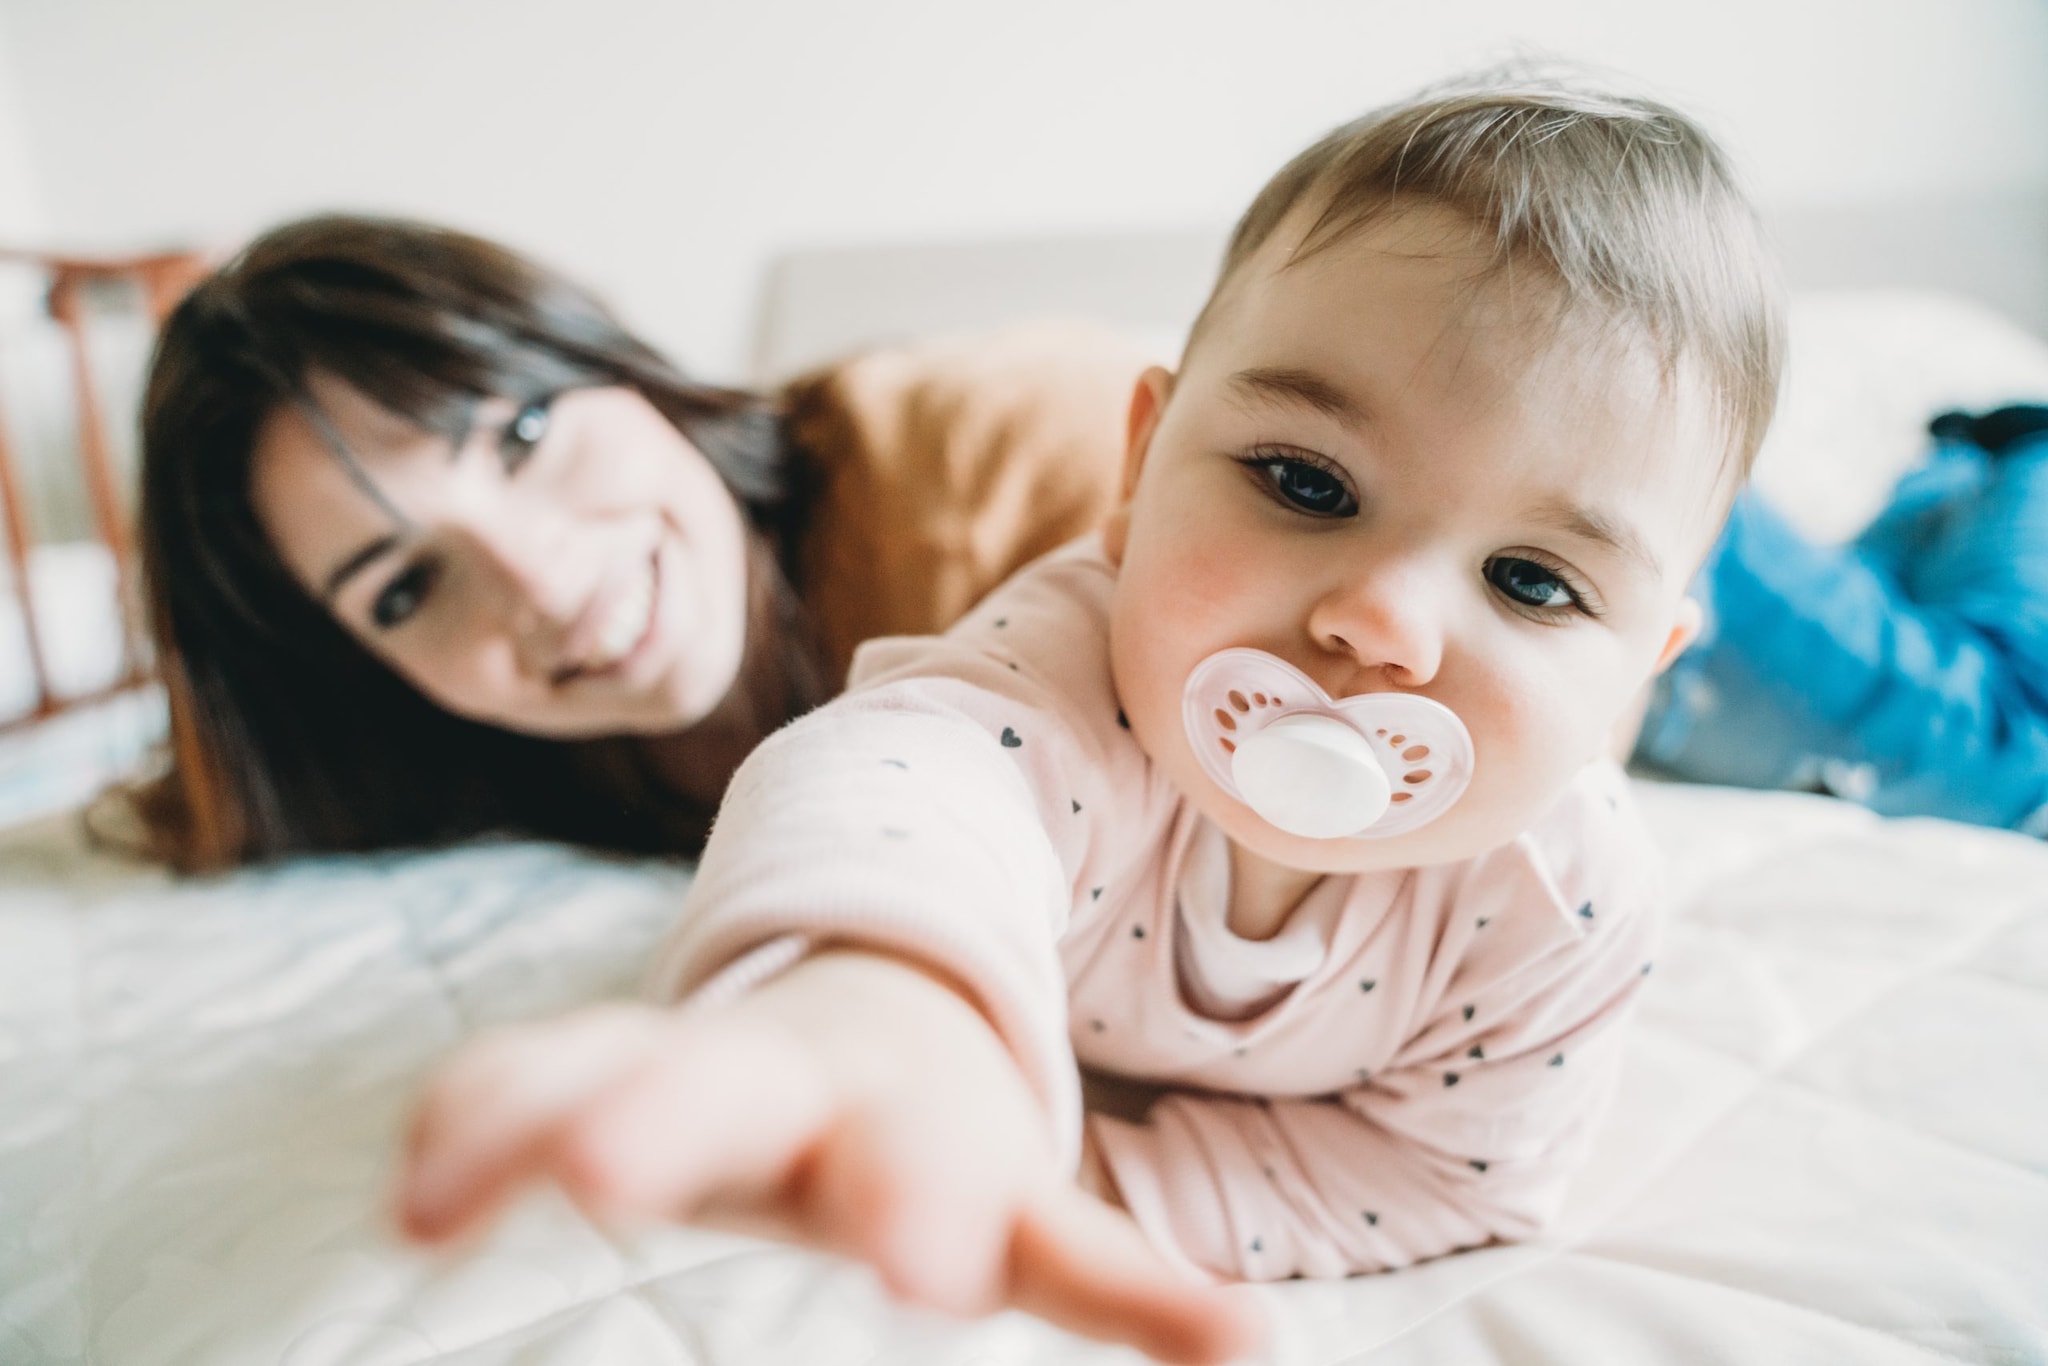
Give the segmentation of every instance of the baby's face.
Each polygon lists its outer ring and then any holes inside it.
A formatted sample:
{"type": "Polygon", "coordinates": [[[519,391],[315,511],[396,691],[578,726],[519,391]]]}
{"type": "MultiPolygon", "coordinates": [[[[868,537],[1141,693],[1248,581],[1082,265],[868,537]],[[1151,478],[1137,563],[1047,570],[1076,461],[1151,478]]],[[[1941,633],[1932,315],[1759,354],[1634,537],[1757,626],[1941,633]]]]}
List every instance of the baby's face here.
{"type": "Polygon", "coordinates": [[[1661,383],[1648,348],[1612,338],[1595,342],[1548,322],[1549,284],[1506,274],[1477,284],[1478,251],[1464,222],[1441,210],[1408,210],[1282,270],[1301,225],[1284,225],[1228,286],[1178,376],[1149,373],[1134,401],[1127,499],[1107,529],[1108,552],[1120,563],[1110,642],[1118,691],[1135,736],[1170,780],[1242,847],[1282,865],[1335,873],[1463,859],[1506,842],[1532,822],[1582,766],[1605,750],[1613,724],[1641,685],[1688,641],[1698,614],[1682,592],[1717,522],[1720,440],[1692,383],[1661,383]],[[1227,646],[1252,646],[1295,664],[1335,698],[1394,689],[1447,705],[1472,733],[1477,773],[1462,800],[1433,824],[1391,839],[1318,841],[1282,834],[1225,794],[1202,773],[1181,727],[1182,686],[1198,661],[1227,646]]]}

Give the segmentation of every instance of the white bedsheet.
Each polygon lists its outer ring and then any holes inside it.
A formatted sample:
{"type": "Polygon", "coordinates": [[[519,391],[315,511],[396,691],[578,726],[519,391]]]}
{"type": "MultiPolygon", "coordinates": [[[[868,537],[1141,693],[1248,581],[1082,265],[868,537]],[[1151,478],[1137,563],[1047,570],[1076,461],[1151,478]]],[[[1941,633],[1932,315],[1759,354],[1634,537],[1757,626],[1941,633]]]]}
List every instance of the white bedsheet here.
{"type": "MultiPolygon", "coordinates": [[[[475,1027],[627,989],[687,883],[680,868],[612,863],[531,844],[329,862],[186,884],[86,856],[49,830],[13,836],[0,855],[0,1363],[554,1366],[998,1366],[1133,1361],[1015,1315],[964,1326],[893,1309],[862,1270],[775,1246],[685,1230],[601,1233],[556,1199],[535,1197],[469,1256],[440,1261],[399,1250],[382,1230],[380,1204],[408,1095],[430,1062],[475,1027]]],[[[1649,987],[1627,1075],[1600,1153],[1555,1236],[1540,1245],[1486,1249],[1393,1275],[1269,1288],[1279,1363],[2048,1363],[2048,847],[1932,821],[1886,823],[1827,799],[1649,787],[1645,802],[1674,859],[1680,907],[1649,987]]]]}

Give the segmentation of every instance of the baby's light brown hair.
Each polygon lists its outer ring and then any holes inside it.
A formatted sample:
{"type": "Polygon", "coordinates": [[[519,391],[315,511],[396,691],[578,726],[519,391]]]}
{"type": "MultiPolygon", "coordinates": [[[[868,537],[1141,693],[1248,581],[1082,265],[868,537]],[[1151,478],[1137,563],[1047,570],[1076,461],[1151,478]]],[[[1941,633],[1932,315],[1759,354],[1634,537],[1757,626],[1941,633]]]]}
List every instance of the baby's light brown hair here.
{"type": "Polygon", "coordinates": [[[1703,130],[1679,112],[1648,98],[1605,90],[1582,77],[1504,67],[1435,87],[1342,125],[1298,155],[1267,183],[1235,227],[1215,286],[1191,337],[1191,347],[1232,278],[1297,208],[1315,214],[1289,260],[1299,261],[1406,207],[1434,203],[1468,218],[1491,246],[1483,275],[1533,266],[1556,282],[1564,314],[1630,324],[1654,343],[1667,381],[1684,366],[1697,374],[1710,394],[1727,444],[1721,484],[1730,492],[1746,478],[1775,408],[1784,350],[1783,302],[1776,264],[1754,213],[1721,151],[1703,130]]]}

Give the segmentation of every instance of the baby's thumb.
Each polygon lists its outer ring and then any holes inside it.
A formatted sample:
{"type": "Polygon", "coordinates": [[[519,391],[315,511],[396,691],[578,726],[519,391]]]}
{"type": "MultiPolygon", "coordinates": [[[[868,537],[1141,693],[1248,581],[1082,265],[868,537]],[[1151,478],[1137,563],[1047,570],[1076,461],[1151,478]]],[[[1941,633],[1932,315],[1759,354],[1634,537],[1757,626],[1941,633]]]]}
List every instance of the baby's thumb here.
{"type": "Polygon", "coordinates": [[[1215,1366],[1257,1350],[1268,1334],[1264,1311],[1245,1289],[1214,1286],[1198,1273],[1170,1264],[1128,1216],[1071,1185],[1061,1184],[1033,1202],[1019,1220],[1011,1245],[1011,1300],[1017,1306],[1079,1334],[1134,1346],[1159,1360],[1184,1366],[1215,1366]]]}

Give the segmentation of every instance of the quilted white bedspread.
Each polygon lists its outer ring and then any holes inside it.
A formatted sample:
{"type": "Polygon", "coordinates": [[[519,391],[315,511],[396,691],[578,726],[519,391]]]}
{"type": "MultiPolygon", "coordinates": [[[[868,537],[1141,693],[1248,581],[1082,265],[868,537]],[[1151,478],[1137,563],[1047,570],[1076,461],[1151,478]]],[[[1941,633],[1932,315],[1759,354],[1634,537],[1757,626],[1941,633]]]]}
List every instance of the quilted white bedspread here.
{"type": "MultiPolygon", "coordinates": [[[[451,1260],[402,1251],[385,1232],[380,1206],[408,1096],[431,1061],[476,1027],[630,988],[648,946],[674,912],[688,874],[524,844],[329,862],[186,884],[86,855],[48,828],[0,846],[0,1355],[4,1363],[554,1366],[977,1366],[1134,1361],[1015,1315],[963,1325],[893,1308],[862,1270],[779,1247],[685,1230],[601,1232],[556,1199],[534,1197],[482,1246],[451,1260]]],[[[1599,1155],[1554,1236],[1539,1245],[1485,1249],[1389,1276],[1269,1287],[1277,1363],[2048,1363],[2048,847],[1931,821],[1886,823],[1825,799],[1650,787],[1645,802],[1675,861],[1678,913],[1645,999],[1629,1068],[1599,1155]]]]}

